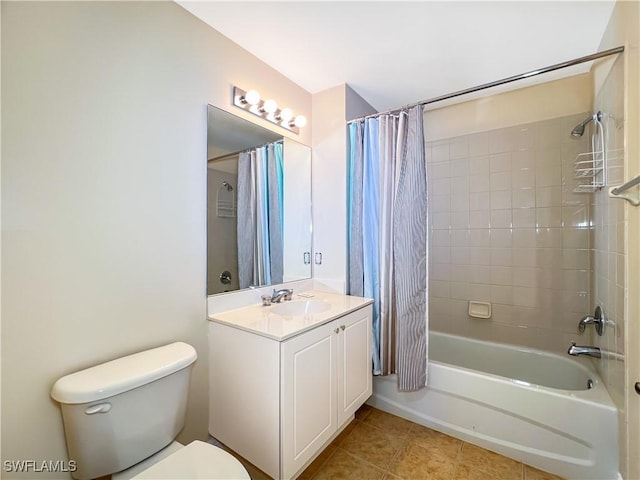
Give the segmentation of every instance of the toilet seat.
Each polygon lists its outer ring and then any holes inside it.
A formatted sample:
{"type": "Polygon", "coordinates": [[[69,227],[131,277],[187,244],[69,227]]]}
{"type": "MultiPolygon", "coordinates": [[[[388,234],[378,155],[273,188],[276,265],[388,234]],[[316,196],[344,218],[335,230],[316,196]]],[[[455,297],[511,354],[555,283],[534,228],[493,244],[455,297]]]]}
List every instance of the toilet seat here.
{"type": "Polygon", "coordinates": [[[234,479],[243,480],[250,480],[250,476],[240,462],[229,453],[211,444],[196,440],[159,461],[132,478],[138,480],[185,479],[228,480],[234,479]]]}

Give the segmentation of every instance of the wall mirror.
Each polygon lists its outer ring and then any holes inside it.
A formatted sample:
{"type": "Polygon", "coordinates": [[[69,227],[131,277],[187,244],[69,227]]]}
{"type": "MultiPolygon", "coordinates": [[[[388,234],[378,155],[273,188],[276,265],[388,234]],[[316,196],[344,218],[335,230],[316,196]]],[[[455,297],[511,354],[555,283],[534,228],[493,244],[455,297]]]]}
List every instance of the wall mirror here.
{"type": "Polygon", "coordinates": [[[207,189],[207,294],[211,295],[256,286],[269,285],[311,277],[311,151],[309,147],[213,106],[208,105],[207,189]]]}

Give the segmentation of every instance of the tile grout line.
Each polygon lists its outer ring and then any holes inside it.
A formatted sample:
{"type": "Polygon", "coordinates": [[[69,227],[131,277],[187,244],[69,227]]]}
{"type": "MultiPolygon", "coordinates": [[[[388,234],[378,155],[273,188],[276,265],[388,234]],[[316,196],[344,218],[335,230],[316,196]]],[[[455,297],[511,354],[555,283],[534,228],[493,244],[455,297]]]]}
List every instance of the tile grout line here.
{"type": "Polygon", "coordinates": [[[382,471],[383,475],[384,475],[388,472],[377,465],[363,458],[344,449],[342,449],[343,452],[352,457],[358,460],[367,464],[368,465],[373,467],[378,470],[382,471]]]}
{"type": "MultiPolygon", "coordinates": [[[[402,445],[393,455],[385,468],[381,468],[380,466],[376,465],[365,459],[344,449],[344,452],[357,459],[377,469],[382,471],[382,478],[386,477],[388,474],[397,476],[390,471],[395,459],[396,459],[400,452],[406,445],[408,442],[408,436],[413,427],[414,423],[407,420],[410,424],[402,439],[402,445]]],[[[373,422],[364,422],[373,409],[370,409],[363,417],[360,421],[359,425],[363,424],[376,430],[384,432],[386,430],[382,427],[373,422]]],[[[352,431],[349,435],[353,434],[352,431]]]]}
{"type": "Polygon", "coordinates": [[[319,465],[317,469],[309,479],[309,480],[313,480],[318,474],[322,469],[335,454],[339,449],[337,445],[333,452],[331,452],[325,460],[319,465]]]}
{"type": "Polygon", "coordinates": [[[461,464],[462,450],[465,443],[464,441],[461,441],[460,445],[459,445],[457,453],[454,460],[454,468],[453,470],[451,480],[455,480],[456,476],[456,475],[461,464]]]}
{"type": "MultiPolygon", "coordinates": [[[[358,419],[354,417],[351,423],[355,424],[352,431],[350,432],[336,444],[334,451],[330,453],[324,461],[318,466],[317,471],[313,473],[309,480],[314,480],[318,474],[322,469],[336,453],[339,449],[359,460],[364,460],[352,454],[346,450],[341,449],[340,445],[351,435],[360,424],[362,424],[364,419],[368,416],[372,409],[372,408],[366,411],[362,416],[362,417],[358,419]]],[[[332,443],[336,440],[334,439],[332,443]]]]}
{"type": "MultiPolygon", "coordinates": [[[[403,478],[391,472],[391,469],[394,464],[394,462],[399,456],[401,451],[406,447],[409,442],[408,438],[410,433],[418,424],[409,420],[405,419],[410,423],[409,427],[404,434],[402,441],[402,445],[393,455],[385,471],[385,476],[388,474],[401,478],[403,478]]],[[[384,428],[373,423],[366,423],[369,425],[377,429],[377,430],[384,431],[384,428]]]]}
{"type": "MultiPolygon", "coordinates": [[[[363,418],[359,419],[354,418],[351,423],[355,424],[352,431],[350,432],[336,444],[334,451],[330,453],[324,461],[318,466],[317,471],[313,473],[309,480],[313,480],[322,469],[328,462],[336,453],[340,449],[340,445],[344,442],[347,437],[352,434],[355,429],[361,424],[363,419],[367,417],[370,411],[367,411],[363,416],[363,418]]],[[[336,438],[331,443],[335,442],[336,438]]],[[[349,426],[345,427],[349,429],[349,426]]],[[[347,453],[345,449],[346,454],[347,453]]]]}
{"type": "Polygon", "coordinates": [[[408,438],[410,433],[413,428],[413,425],[410,425],[407,431],[404,436],[402,445],[399,447],[392,457],[387,467],[385,472],[385,476],[388,474],[403,478],[391,473],[391,469],[394,464],[396,459],[400,456],[400,452],[406,447],[409,441],[408,438]]]}

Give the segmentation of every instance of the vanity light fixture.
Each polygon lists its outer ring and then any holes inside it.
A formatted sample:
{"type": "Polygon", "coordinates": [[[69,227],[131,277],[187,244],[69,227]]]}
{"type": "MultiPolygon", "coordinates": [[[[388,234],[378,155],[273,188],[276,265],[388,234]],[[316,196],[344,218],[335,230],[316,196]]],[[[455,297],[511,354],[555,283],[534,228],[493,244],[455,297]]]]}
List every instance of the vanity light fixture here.
{"type": "Polygon", "coordinates": [[[280,111],[279,117],[278,119],[284,122],[290,122],[293,117],[293,112],[290,108],[285,108],[280,111]]]}
{"type": "Polygon", "coordinates": [[[237,87],[233,87],[233,104],[238,107],[250,112],[281,127],[293,132],[299,135],[299,129],[304,127],[307,123],[307,119],[302,115],[295,116],[292,110],[288,108],[284,108],[280,109],[276,101],[272,99],[262,100],[260,94],[255,90],[251,90],[245,91],[237,87]]]}
{"type": "Polygon", "coordinates": [[[255,90],[248,90],[242,98],[243,103],[246,103],[253,106],[253,105],[257,105],[260,101],[261,99],[259,93],[255,90]]]}
{"type": "Polygon", "coordinates": [[[277,110],[278,112],[278,106],[276,101],[272,99],[269,99],[265,100],[262,106],[262,111],[266,112],[268,114],[274,114],[277,110]]]}

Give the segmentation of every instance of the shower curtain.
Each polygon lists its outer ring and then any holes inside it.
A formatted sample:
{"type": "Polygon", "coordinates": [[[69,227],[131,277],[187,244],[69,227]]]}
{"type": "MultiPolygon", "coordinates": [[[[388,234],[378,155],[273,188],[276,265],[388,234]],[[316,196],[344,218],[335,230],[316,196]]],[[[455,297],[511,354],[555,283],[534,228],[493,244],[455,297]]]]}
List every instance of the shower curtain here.
{"type": "Polygon", "coordinates": [[[422,111],[421,107],[415,107],[397,116],[384,115],[349,123],[348,216],[348,253],[349,269],[348,290],[350,294],[373,298],[373,372],[377,375],[397,374],[400,391],[415,391],[427,385],[428,326],[428,302],[427,279],[428,265],[427,190],[422,111]]]}
{"type": "Polygon", "coordinates": [[[262,285],[283,283],[283,183],[284,176],[283,163],[283,142],[276,142],[239,153],[238,165],[238,195],[237,210],[238,214],[237,231],[239,278],[239,288],[262,285]]]}

